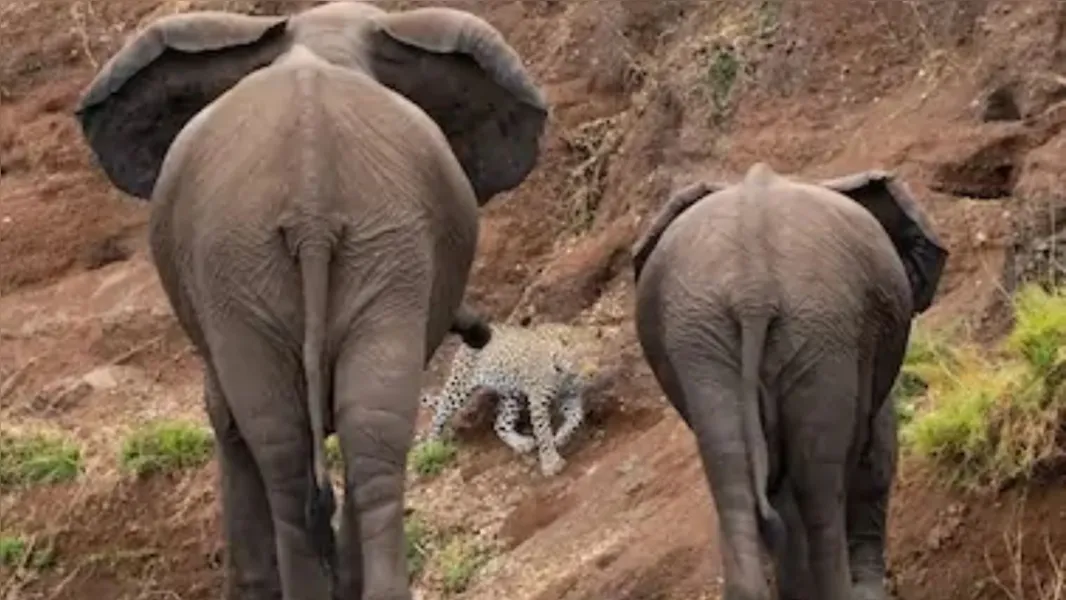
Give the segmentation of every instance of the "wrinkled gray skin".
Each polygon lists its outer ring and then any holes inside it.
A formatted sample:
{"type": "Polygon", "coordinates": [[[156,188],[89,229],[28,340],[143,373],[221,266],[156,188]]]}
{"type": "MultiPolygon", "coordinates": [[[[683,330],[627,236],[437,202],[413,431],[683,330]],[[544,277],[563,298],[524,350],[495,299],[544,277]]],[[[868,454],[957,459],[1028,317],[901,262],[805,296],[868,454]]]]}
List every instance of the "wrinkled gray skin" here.
{"type": "Polygon", "coordinates": [[[737,185],[697,183],[674,194],[633,249],[637,284],[636,328],[642,349],[667,397],[694,433],[718,513],[726,600],[764,600],[772,597],[761,567],[761,541],[776,559],[779,599],[868,600],[887,598],[883,584],[886,513],[897,453],[895,409],[886,399],[900,368],[914,314],[929,307],[947,256],[904,186],[887,173],[871,172],[819,184],[804,183],[779,176],[764,164],[755,164],[737,185]]]}
{"type": "Polygon", "coordinates": [[[477,209],[499,192],[518,186],[534,167],[548,107],[515,53],[489,24],[467,13],[438,7],[391,14],[359,2],[332,2],[286,18],[201,12],[161,18],[135,37],[103,67],[84,96],[77,112],[88,142],[114,186],[152,203],[150,246],[161,281],[179,321],[205,361],[205,403],[220,445],[221,497],[228,564],[226,599],[410,600],[402,521],[406,454],[412,442],[422,369],[450,329],[475,346],[489,341],[485,323],[461,304],[478,237],[477,209]],[[323,438],[336,430],[345,461],[345,497],[338,550],[329,521],[334,502],[323,459],[323,438]]]}

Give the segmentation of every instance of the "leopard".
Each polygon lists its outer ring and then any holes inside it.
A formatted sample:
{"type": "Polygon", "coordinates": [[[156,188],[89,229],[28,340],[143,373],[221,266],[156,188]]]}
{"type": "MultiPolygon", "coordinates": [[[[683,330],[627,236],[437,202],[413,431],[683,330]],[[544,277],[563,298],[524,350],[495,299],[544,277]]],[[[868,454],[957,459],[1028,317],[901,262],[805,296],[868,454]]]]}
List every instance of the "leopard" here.
{"type": "Polygon", "coordinates": [[[583,394],[599,370],[590,343],[599,337],[599,330],[549,322],[527,325],[491,323],[491,340],[480,350],[461,344],[452,360],[448,377],[438,395],[422,394],[421,405],[434,411],[425,440],[440,440],[451,417],[469,401],[478,388],[490,390],[499,397],[493,428],[498,438],[518,455],[529,455],[536,449],[541,474],[551,477],[560,473],[566,464],[560,453],[584,423],[585,409],[583,394]],[[532,436],[519,433],[517,427],[523,408],[528,409],[532,436]],[[558,431],[552,431],[552,408],[557,409],[562,418],[558,431]]]}

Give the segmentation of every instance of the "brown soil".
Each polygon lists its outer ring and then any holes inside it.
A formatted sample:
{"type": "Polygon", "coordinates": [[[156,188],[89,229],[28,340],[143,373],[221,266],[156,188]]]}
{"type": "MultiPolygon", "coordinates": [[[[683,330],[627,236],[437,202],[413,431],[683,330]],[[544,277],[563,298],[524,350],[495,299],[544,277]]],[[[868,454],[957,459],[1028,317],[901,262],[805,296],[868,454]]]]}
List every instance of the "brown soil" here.
{"type": "MultiPolygon", "coordinates": [[[[992,339],[1007,326],[1006,299],[1019,281],[1063,276],[1053,238],[1063,220],[1066,106],[1066,5],[1052,0],[718,0],[461,0],[448,5],[475,11],[496,25],[523,55],[552,102],[553,112],[539,167],[527,182],[486,209],[470,300],[497,319],[577,321],[613,327],[604,360],[616,369],[595,396],[588,426],[565,454],[570,464],[558,478],[544,480],[530,462],[516,459],[482,426],[465,427],[458,465],[433,478],[412,478],[409,504],[442,529],[464,529],[498,545],[495,555],[460,598],[674,600],[718,597],[715,519],[691,436],[669,408],[643,361],[631,325],[632,287],[624,253],[669,190],[700,177],[737,177],[756,159],[804,177],[834,176],[868,168],[896,168],[930,212],[953,255],[937,303],[923,319],[928,326],[958,325],[979,338],[992,339]]],[[[138,481],[116,472],[115,456],[121,434],[145,419],[178,416],[201,421],[199,365],[170,313],[147,255],[144,237],[148,207],[111,190],[89,156],[70,113],[93,70],[139,25],[157,14],[206,6],[279,13],[302,4],[282,1],[87,0],[77,2],[0,0],[0,418],[5,426],[62,429],[84,446],[88,472],[75,484],[0,492],[0,531],[32,536],[55,555],[47,568],[0,568],[0,598],[218,598],[221,578],[214,467],[138,481]]],[[[1061,489],[1029,489],[1023,514],[1018,491],[978,498],[949,490],[928,466],[906,460],[893,502],[891,566],[898,597],[907,599],[1040,598],[1033,589],[1054,575],[1054,560],[1066,543],[1061,489]],[[1022,560],[1008,550],[1003,535],[1024,532],[1022,560]],[[1015,564],[1022,564],[1025,596],[1013,591],[1015,564]]],[[[438,382],[455,342],[439,351],[426,378],[438,382]]],[[[426,579],[425,597],[440,596],[426,579]]]]}

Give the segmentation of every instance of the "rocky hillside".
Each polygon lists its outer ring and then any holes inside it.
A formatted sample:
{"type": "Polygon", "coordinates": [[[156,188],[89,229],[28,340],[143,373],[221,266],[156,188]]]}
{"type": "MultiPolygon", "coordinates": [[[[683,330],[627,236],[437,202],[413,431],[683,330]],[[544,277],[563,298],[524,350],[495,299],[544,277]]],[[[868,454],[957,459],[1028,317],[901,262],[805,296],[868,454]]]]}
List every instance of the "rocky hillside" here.
{"type": "MultiPolygon", "coordinates": [[[[871,168],[895,169],[920,198],[953,254],[935,306],[922,320],[923,328],[959,327],[977,341],[993,341],[1010,326],[1009,295],[1023,280],[1055,281],[1062,265],[1057,243],[1066,169],[1066,55],[1062,52],[1066,5],[1049,0],[453,0],[447,5],[473,11],[496,25],[519,51],[547,93],[553,113],[538,169],[525,183],[486,210],[469,298],[497,319],[601,324],[610,335],[602,360],[617,371],[596,395],[588,427],[566,452],[567,469],[551,480],[511,455],[476,418],[461,432],[457,459],[411,475],[413,553],[424,598],[551,600],[687,600],[718,597],[714,517],[690,435],[665,403],[636,346],[631,321],[632,287],[625,254],[644,222],[674,188],[701,177],[735,178],[757,159],[803,177],[830,177],[871,168]]],[[[132,31],[160,14],[206,7],[269,13],[297,10],[304,0],[0,0],[0,425],[0,486],[0,599],[217,598],[221,578],[215,471],[202,435],[199,365],[167,307],[145,250],[146,207],[110,189],[94,166],[71,117],[71,108],[93,73],[132,31]],[[8,440],[40,429],[68,440],[50,447],[60,466],[43,469],[55,482],[23,486],[8,440]],[[140,468],[147,449],[128,440],[159,422],[195,424],[168,437],[190,459],[154,469],[140,468]]],[[[935,467],[913,457],[904,462],[892,511],[892,578],[901,599],[1058,598],[1035,591],[1053,580],[1066,539],[1061,511],[1066,499],[1055,485],[1003,492],[994,498],[951,491],[935,467]]],[[[426,384],[438,383],[450,346],[435,359],[426,384]]],[[[424,4],[397,0],[381,3],[396,8],[424,4]]]]}

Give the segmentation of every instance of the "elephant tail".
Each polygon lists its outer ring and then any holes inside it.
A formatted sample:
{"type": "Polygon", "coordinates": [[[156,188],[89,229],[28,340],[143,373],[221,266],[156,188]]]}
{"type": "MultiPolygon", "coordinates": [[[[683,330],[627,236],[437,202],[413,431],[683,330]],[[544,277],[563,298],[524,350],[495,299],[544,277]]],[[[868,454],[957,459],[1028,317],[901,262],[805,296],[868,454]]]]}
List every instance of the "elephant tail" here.
{"type": "Polygon", "coordinates": [[[332,249],[330,245],[303,243],[297,252],[303,286],[305,328],[303,350],[303,363],[306,380],[307,399],[312,438],[312,463],[313,483],[306,506],[306,518],[312,544],[332,578],[336,573],[336,546],[331,522],[336,506],[334,494],[326,462],[324,421],[326,406],[325,374],[323,364],[328,305],[328,278],[332,249]]]}
{"type": "Polygon", "coordinates": [[[774,407],[769,405],[769,398],[764,394],[760,394],[760,370],[770,322],[770,315],[763,315],[742,320],[741,330],[742,416],[743,433],[751,462],[752,481],[761,529],[769,547],[776,554],[785,542],[786,531],[780,516],[769,502],[767,492],[769,473],[768,446],[762,423],[762,414],[770,415],[774,407]]]}

